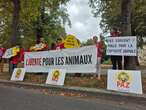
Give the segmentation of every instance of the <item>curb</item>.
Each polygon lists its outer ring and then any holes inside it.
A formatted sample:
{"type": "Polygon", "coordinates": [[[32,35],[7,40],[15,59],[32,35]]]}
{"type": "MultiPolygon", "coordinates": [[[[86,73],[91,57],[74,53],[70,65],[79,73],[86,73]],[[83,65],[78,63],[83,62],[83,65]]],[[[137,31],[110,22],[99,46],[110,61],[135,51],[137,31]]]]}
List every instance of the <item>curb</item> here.
{"type": "Polygon", "coordinates": [[[23,82],[17,82],[4,80],[0,80],[0,84],[9,85],[7,86],[26,87],[35,88],[46,89],[54,91],[62,92],[63,90],[63,92],[72,93],[77,93],[86,94],[88,96],[93,96],[99,98],[105,98],[110,99],[110,100],[114,98],[114,99],[119,100],[123,100],[128,99],[129,102],[129,100],[132,101],[136,102],[139,101],[146,102],[146,94],[139,95],[139,94],[124,93],[112,91],[100,89],[89,88],[79,87],[71,87],[59,86],[55,86],[43,84],[35,84],[23,82]]]}

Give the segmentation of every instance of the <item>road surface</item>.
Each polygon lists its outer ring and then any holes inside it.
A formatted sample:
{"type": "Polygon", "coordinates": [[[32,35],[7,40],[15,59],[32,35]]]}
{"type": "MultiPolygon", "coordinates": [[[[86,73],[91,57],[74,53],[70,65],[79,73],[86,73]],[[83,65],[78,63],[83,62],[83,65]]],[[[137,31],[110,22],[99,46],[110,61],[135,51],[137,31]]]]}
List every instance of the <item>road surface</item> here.
{"type": "Polygon", "coordinates": [[[11,87],[0,85],[0,110],[146,110],[146,106],[145,105],[141,105],[130,103],[126,103],[123,101],[119,102],[116,102],[108,100],[92,98],[84,98],[70,97],[55,95],[46,95],[42,93],[42,92],[38,90],[28,89],[21,88],[11,87]]]}

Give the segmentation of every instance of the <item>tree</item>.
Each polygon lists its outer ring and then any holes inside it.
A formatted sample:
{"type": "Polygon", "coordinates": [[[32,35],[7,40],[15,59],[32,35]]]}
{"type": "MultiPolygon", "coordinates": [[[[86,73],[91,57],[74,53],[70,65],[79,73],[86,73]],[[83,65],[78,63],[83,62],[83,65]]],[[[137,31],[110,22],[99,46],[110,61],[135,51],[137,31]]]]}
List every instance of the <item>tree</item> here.
{"type": "Polygon", "coordinates": [[[95,18],[96,17],[101,16],[102,18],[100,24],[100,26],[103,30],[105,32],[109,31],[114,25],[115,27],[115,25],[120,27],[120,20],[121,16],[120,13],[121,11],[120,6],[121,2],[120,1],[122,0],[89,0],[89,6],[93,9],[92,12],[95,18]]]}
{"type": "MultiPolygon", "coordinates": [[[[140,47],[142,44],[143,43],[141,39],[143,39],[142,37],[146,36],[146,33],[143,31],[146,29],[145,24],[146,26],[146,22],[145,19],[146,15],[144,10],[146,9],[146,1],[144,0],[90,0],[89,3],[90,7],[93,9],[93,13],[95,17],[99,15],[101,15],[102,19],[100,25],[104,32],[110,31],[114,26],[119,27],[119,28],[124,36],[127,35],[137,36],[138,40],[138,44],[141,44],[140,47]]],[[[128,57],[127,69],[134,69],[135,67],[135,59],[134,57],[130,57],[129,59],[128,57]]]]}
{"type": "MultiPolygon", "coordinates": [[[[36,31],[40,26],[43,30],[41,36],[45,37],[50,42],[55,39],[56,39],[56,37],[65,36],[65,29],[63,24],[68,22],[70,24],[69,18],[65,8],[63,5],[65,5],[69,0],[25,0],[18,0],[20,3],[20,9],[17,16],[19,15],[19,17],[17,17],[19,22],[17,28],[17,32],[14,33],[17,34],[15,37],[17,36],[16,40],[18,41],[14,42],[15,40],[13,36],[13,43],[17,44],[21,44],[22,41],[23,43],[23,45],[27,48],[34,44],[36,40],[36,35],[37,31],[36,31]],[[46,2],[45,3],[44,5],[45,7],[45,11],[41,11],[42,1],[46,2]],[[22,35],[24,36],[23,40],[19,37],[22,35]],[[44,13],[42,17],[42,12],[44,13]]],[[[0,0],[0,38],[1,36],[0,42],[2,45],[3,46],[7,47],[11,47],[8,39],[11,39],[12,33],[15,28],[12,28],[12,24],[14,5],[12,1],[13,0],[0,0]]]]}
{"type": "MultiPolygon", "coordinates": [[[[100,25],[104,32],[105,32],[109,31],[112,27],[116,25],[117,27],[121,27],[122,20],[121,9],[121,5],[123,1],[124,0],[89,0],[89,4],[92,9],[93,15],[96,17],[101,16],[102,18],[100,25]]],[[[146,30],[146,16],[145,12],[146,8],[146,0],[131,0],[133,1],[131,5],[131,29],[132,35],[135,35],[141,37],[145,37],[146,35],[146,31],[143,30],[146,30]]]]}
{"type": "Polygon", "coordinates": [[[43,6],[41,8],[41,16],[39,16],[37,20],[34,23],[34,28],[36,31],[37,36],[38,36],[37,38],[39,39],[41,37],[45,37],[46,39],[50,39],[49,42],[52,38],[52,40],[56,40],[57,37],[64,37],[66,36],[65,29],[64,27],[65,23],[69,23],[69,25],[71,24],[69,19],[68,16],[67,11],[64,7],[60,7],[51,9],[49,9],[49,11],[44,10],[45,5],[43,2],[43,6]]]}
{"type": "Polygon", "coordinates": [[[80,44],[84,46],[93,45],[93,40],[91,39],[86,39],[88,40],[83,42],[80,44]]]}
{"type": "MultiPolygon", "coordinates": [[[[122,0],[121,6],[121,10],[122,22],[122,26],[121,24],[122,28],[121,29],[123,37],[124,36],[131,36],[132,35],[131,30],[131,19],[132,5],[132,0],[122,0]]],[[[136,69],[136,61],[135,57],[131,57],[133,56],[129,57],[125,57],[124,64],[124,68],[127,69],[131,70],[132,69],[136,69]]]]}
{"type": "Polygon", "coordinates": [[[16,44],[17,38],[18,36],[19,24],[20,10],[20,0],[12,0],[13,6],[13,13],[12,24],[12,28],[11,41],[10,39],[11,46],[15,46],[16,44]]]}

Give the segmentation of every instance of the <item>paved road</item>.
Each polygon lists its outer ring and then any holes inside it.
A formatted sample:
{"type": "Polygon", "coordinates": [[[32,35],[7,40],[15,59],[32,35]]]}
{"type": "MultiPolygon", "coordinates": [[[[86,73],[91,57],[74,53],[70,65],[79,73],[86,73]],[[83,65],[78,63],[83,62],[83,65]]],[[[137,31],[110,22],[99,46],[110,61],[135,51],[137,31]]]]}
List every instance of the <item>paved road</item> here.
{"type": "Polygon", "coordinates": [[[10,87],[2,86],[0,84],[0,110],[146,110],[146,106],[138,105],[130,103],[129,104],[122,102],[118,102],[106,101],[102,99],[86,98],[80,98],[59,96],[45,95],[39,91],[33,90],[29,90],[21,88],[10,87]]]}

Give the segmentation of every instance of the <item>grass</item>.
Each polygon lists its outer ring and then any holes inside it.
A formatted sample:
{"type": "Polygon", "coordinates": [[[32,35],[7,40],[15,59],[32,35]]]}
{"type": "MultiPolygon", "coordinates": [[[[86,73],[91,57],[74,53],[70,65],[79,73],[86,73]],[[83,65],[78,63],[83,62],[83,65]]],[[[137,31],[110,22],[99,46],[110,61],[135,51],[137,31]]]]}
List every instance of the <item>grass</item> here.
{"type": "MultiPolygon", "coordinates": [[[[96,77],[95,77],[92,75],[83,75],[83,74],[79,77],[77,77],[74,75],[67,74],[65,79],[65,83],[64,86],[71,86],[84,87],[91,88],[106,89],[107,85],[107,77],[106,75],[102,76],[101,75],[101,80],[97,80],[96,77]]],[[[47,76],[47,74],[40,74],[42,73],[38,74],[28,73],[25,75],[24,82],[27,82],[41,84],[45,84],[47,76]]],[[[7,73],[0,73],[0,79],[9,80],[10,80],[10,75],[7,73]]],[[[143,92],[146,93],[146,77],[142,77],[142,80],[143,92]]],[[[104,67],[104,68],[108,68],[111,66],[107,65],[105,66],[104,67]]]]}
{"type": "Polygon", "coordinates": [[[96,77],[90,76],[89,77],[87,76],[76,77],[72,76],[67,76],[65,80],[65,86],[76,86],[80,87],[95,88],[106,88],[106,84],[107,84],[106,80],[106,76],[102,76],[101,80],[97,80],[96,77]]]}

